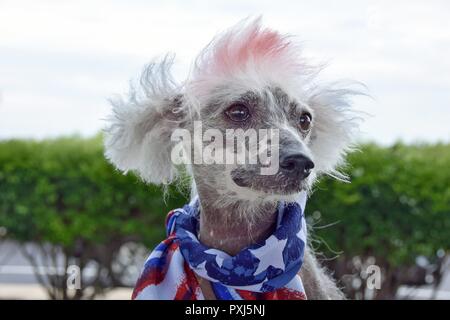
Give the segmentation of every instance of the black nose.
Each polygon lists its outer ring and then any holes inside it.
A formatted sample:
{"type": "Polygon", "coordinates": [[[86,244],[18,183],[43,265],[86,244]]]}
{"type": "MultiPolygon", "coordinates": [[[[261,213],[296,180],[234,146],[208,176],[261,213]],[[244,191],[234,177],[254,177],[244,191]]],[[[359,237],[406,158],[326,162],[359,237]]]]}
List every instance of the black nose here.
{"type": "Polygon", "coordinates": [[[281,157],[280,162],[280,168],[285,172],[291,174],[298,174],[302,180],[310,175],[311,171],[314,167],[314,163],[307,157],[302,154],[298,153],[292,153],[294,154],[289,154],[281,157]]]}

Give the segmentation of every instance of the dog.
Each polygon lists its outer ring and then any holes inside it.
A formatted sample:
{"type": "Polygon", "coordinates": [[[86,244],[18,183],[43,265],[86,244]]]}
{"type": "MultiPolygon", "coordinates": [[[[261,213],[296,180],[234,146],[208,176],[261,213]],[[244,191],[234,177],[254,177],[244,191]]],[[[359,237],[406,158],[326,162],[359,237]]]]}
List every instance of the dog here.
{"type": "MultiPolygon", "coordinates": [[[[358,92],[336,84],[322,85],[315,82],[319,68],[310,66],[299,56],[300,48],[291,36],[287,36],[262,26],[261,19],[245,20],[216,37],[197,57],[186,80],[179,84],[170,73],[175,58],[169,55],[148,65],[141,76],[138,88],[132,87],[129,97],[113,100],[113,112],[105,132],[105,156],[122,172],[135,171],[145,182],[165,185],[179,181],[187,175],[191,177],[191,199],[196,199],[198,207],[197,243],[222,252],[210,261],[207,254],[204,262],[213,264],[218,269],[218,258],[238,256],[243,249],[263,243],[274,231],[277,218],[277,207],[282,203],[300,203],[299,209],[305,210],[301,198],[310,195],[314,184],[320,176],[327,175],[344,181],[348,178],[338,170],[345,162],[345,155],[353,150],[358,124],[350,103],[350,97],[358,92]],[[198,154],[198,148],[206,148],[211,139],[202,139],[190,145],[173,138],[174,132],[194,134],[196,123],[202,125],[201,131],[209,130],[216,134],[214,141],[228,142],[227,130],[276,130],[276,139],[271,135],[272,159],[278,165],[271,174],[261,174],[264,165],[260,163],[222,163],[207,161],[192,161],[193,154],[198,154]],[[173,162],[173,150],[180,146],[184,159],[189,158],[185,165],[173,162]]],[[[307,244],[292,264],[301,281],[300,297],[311,299],[345,299],[344,295],[327,271],[318,262],[312,249],[307,244]]],[[[218,299],[218,292],[214,287],[219,280],[199,270],[201,263],[190,263],[191,271],[185,270],[197,286],[175,294],[179,298],[190,292],[190,298],[218,299]]],[[[275,277],[257,288],[258,294],[279,288],[273,284],[280,279],[275,277]]],[[[264,273],[269,280],[271,274],[281,275],[284,267],[269,264],[264,273]]],[[[153,293],[146,298],[172,299],[176,296],[153,293]]],[[[144,278],[135,290],[137,297],[143,289],[144,278]]],[[[190,254],[186,244],[180,253],[185,256],[190,254]]],[[[278,298],[288,299],[293,296],[278,294],[278,298]]],[[[159,257],[159,253],[150,257],[148,263],[159,257]]],[[[252,279],[259,278],[257,272],[252,279]]]]}

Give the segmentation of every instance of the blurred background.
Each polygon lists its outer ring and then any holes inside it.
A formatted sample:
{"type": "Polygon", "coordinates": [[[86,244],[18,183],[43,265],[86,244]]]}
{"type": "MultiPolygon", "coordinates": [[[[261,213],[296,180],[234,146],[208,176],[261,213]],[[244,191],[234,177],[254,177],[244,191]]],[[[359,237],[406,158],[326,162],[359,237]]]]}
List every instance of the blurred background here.
{"type": "Polygon", "coordinates": [[[360,137],[361,151],[351,155],[347,171],[352,179],[351,185],[323,178],[307,205],[307,217],[315,230],[313,244],[350,299],[450,299],[450,128],[450,29],[448,22],[450,3],[445,0],[419,1],[287,1],[146,1],[136,0],[44,1],[0,0],[0,299],[128,299],[146,255],[164,236],[164,218],[169,209],[181,206],[187,199],[173,188],[165,201],[159,188],[142,184],[134,175],[120,175],[104,160],[100,133],[110,109],[107,98],[127,92],[129,79],[135,79],[145,64],[167,52],[176,52],[175,76],[181,80],[189,71],[192,60],[214,35],[248,16],[264,15],[264,25],[296,36],[304,45],[303,55],[313,63],[328,63],[319,80],[351,79],[366,83],[372,98],[355,98],[355,107],[367,114],[360,137]],[[381,288],[371,288],[369,266],[377,266],[381,273],[381,288]]]}

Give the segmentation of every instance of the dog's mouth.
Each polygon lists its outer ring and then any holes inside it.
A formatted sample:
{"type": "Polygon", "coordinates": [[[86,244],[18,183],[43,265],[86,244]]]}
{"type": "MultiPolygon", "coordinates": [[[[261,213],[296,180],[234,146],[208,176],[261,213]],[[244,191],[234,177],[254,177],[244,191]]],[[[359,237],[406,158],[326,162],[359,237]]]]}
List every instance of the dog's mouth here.
{"type": "Polygon", "coordinates": [[[250,170],[242,168],[235,168],[231,173],[231,177],[234,183],[239,187],[251,189],[255,191],[271,194],[288,195],[297,193],[307,188],[307,183],[306,179],[301,179],[293,175],[286,175],[281,172],[278,172],[273,175],[257,175],[255,170],[250,170]]]}

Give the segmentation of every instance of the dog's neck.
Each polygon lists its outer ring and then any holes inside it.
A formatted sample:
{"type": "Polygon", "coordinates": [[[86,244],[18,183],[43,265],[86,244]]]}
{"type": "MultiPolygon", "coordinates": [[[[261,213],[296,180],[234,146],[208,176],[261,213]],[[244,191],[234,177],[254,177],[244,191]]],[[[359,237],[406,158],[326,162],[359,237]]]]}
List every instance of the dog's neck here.
{"type": "Polygon", "coordinates": [[[276,204],[272,203],[268,204],[263,204],[246,212],[242,208],[242,203],[237,202],[232,205],[219,208],[209,203],[202,198],[200,193],[200,227],[198,236],[200,241],[209,247],[218,249],[227,253],[233,256],[249,245],[261,242],[273,233],[276,223],[277,215],[276,204]],[[253,219],[249,219],[247,215],[253,215],[253,219]],[[236,210],[241,210],[237,215],[236,210]]]}

